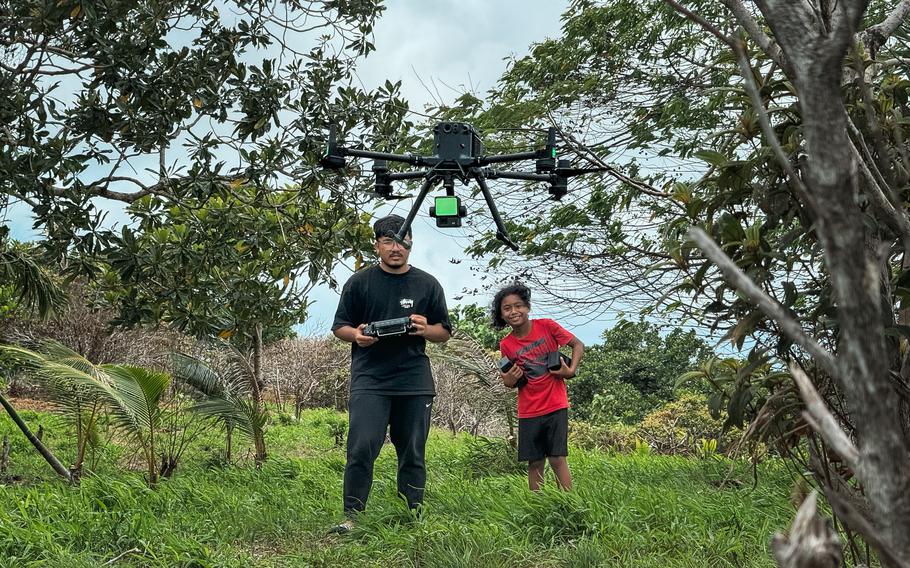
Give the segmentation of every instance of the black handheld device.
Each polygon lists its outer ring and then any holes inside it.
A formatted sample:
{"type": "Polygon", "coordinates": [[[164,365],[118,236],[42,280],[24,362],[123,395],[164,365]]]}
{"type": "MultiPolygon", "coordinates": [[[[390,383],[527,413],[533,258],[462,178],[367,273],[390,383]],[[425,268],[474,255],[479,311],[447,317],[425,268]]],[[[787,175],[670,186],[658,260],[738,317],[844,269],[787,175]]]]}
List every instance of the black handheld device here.
{"type": "Polygon", "coordinates": [[[363,335],[375,337],[397,336],[406,334],[414,329],[413,324],[409,317],[401,317],[392,319],[373,322],[366,325],[362,331],[363,335]]]}
{"type": "Polygon", "coordinates": [[[566,365],[569,366],[571,365],[571,359],[567,356],[557,351],[548,353],[547,359],[547,366],[548,370],[553,371],[558,371],[561,367],[561,362],[565,361],[566,365]]]}
{"type": "MultiPolygon", "coordinates": [[[[514,363],[509,359],[504,357],[499,360],[499,368],[502,373],[506,373],[514,367],[514,363]]],[[[516,388],[520,388],[526,385],[528,383],[526,376],[521,376],[515,386],[516,388]]]]}

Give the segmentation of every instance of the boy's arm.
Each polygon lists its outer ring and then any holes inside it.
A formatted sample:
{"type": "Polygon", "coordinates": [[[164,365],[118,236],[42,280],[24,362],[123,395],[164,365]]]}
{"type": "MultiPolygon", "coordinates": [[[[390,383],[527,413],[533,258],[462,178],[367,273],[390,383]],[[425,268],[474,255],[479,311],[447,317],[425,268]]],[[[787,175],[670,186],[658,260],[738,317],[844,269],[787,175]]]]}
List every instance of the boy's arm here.
{"type": "Polygon", "coordinates": [[[584,350],[584,345],[580,340],[573,336],[566,344],[572,348],[572,356],[571,363],[567,365],[564,360],[560,369],[556,371],[552,371],[553,374],[564,379],[572,378],[576,376],[578,366],[582,358],[584,350]]]}
{"type": "Polygon", "coordinates": [[[570,367],[573,376],[575,376],[584,352],[584,344],[576,337],[573,338],[567,345],[572,348],[572,361],[570,367]]]}

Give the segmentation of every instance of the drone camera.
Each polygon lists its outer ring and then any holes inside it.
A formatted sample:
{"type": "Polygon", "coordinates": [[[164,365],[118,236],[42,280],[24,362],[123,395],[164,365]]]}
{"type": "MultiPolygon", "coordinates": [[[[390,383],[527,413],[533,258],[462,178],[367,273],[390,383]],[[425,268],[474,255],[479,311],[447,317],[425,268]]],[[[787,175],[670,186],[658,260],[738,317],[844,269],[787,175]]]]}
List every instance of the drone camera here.
{"type": "Polygon", "coordinates": [[[479,135],[472,125],[466,123],[450,122],[441,122],[434,129],[434,145],[437,155],[440,159],[454,161],[469,160],[483,155],[483,146],[479,135]]]}
{"type": "Polygon", "coordinates": [[[460,198],[456,196],[436,196],[434,206],[430,206],[430,216],[436,219],[436,226],[442,228],[452,228],[461,227],[462,224],[461,219],[467,215],[467,210],[465,206],[461,205],[460,198]]]}

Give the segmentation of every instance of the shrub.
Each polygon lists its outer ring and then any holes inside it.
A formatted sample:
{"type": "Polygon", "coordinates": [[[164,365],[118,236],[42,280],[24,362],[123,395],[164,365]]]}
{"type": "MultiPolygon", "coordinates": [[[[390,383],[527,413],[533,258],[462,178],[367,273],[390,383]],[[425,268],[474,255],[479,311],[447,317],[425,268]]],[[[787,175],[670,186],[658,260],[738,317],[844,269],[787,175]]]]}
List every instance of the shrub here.
{"type": "Polygon", "coordinates": [[[716,419],[712,418],[708,411],[707,402],[703,395],[689,393],[681,396],[678,400],[670,402],[646,416],[640,423],[636,431],[637,436],[646,441],[654,451],[664,454],[696,455],[701,448],[702,440],[717,439],[720,452],[727,448],[734,437],[734,432],[723,433],[723,417],[716,419]]]}
{"type": "Polygon", "coordinates": [[[620,424],[593,424],[588,422],[572,420],[569,424],[569,442],[574,446],[588,450],[612,450],[620,452],[630,451],[634,448],[635,442],[636,427],[620,424]]]}
{"type": "Polygon", "coordinates": [[[618,381],[605,381],[601,387],[601,391],[594,395],[591,404],[591,422],[602,424],[634,424],[641,420],[652,406],[636,388],[630,384],[618,381]]]}

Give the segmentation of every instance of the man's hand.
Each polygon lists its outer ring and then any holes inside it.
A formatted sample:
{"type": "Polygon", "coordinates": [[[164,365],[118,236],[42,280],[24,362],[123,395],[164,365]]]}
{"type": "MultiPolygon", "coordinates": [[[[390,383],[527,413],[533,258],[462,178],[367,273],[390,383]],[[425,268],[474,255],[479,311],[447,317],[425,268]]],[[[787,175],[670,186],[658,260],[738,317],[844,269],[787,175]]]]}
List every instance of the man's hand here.
{"type": "Polygon", "coordinates": [[[354,341],[359,347],[363,348],[368,347],[372,345],[378,341],[378,337],[368,336],[363,334],[363,330],[366,326],[366,324],[360,324],[356,329],[356,334],[354,337],[354,341]]]}
{"type": "Polygon", "coordinates": [[[504,373],[500,372],[500,377],[504,385],[509,388],[514,388],[517,384],[524,374],[520,366],[515,363],[508,372],[504,373]]]}
{"type": "Polygon", "coordinates": [[[561,364],[560,369],[551,372],[553,375],[563,379],[568,379],[572,378],[576,376],[576,370],[571,367],[567,365],[564,359],[560,358],[561,364]]]}
{"type": "Polygon", "coordinates": [[[408,334],[413,335],[425,337],[427,330],[429,324],[426,317],[422,315],[416,314],[409,315],[413,328],[408,334]]]}
{"type": "Polygon", "coordinates": [[[420,336],[427,340],[436,343],[446,342],[450,337],[449,331],[441,324],[429,324],[425,316],[418,314],[413,314],[409,316],[412,323],[413,328],[408,335],[416,336],[420,336]]]}

